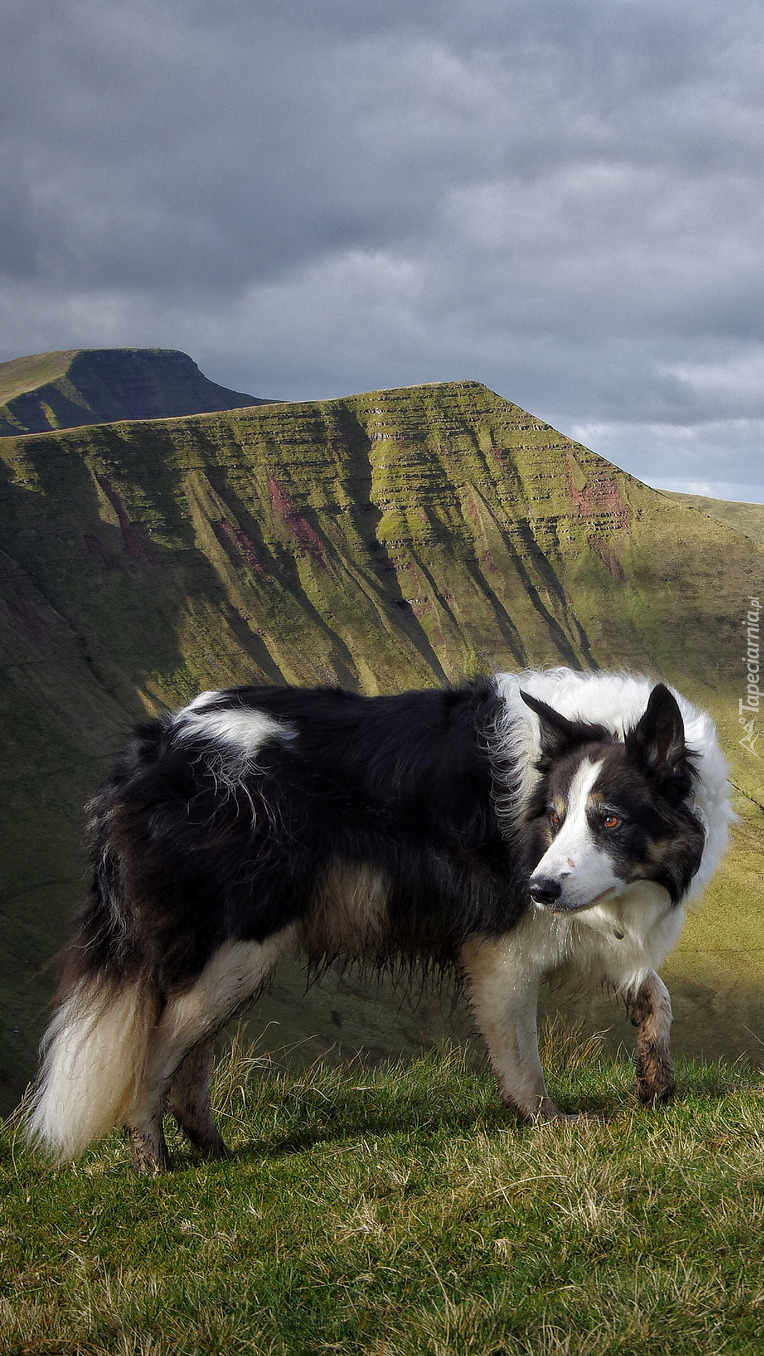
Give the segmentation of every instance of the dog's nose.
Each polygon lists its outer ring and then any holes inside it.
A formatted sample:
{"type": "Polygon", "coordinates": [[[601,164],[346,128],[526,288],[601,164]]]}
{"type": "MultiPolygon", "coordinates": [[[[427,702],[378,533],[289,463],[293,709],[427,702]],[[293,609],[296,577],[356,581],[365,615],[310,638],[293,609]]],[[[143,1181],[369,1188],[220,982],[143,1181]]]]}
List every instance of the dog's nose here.
{"type": "Polygon", "coordinates": [[[545,877],[531,878],[529,885],[531,897],[538,904],[552,904],[558,899],[561,893],[561,886],[558,880],[545,877]]]}

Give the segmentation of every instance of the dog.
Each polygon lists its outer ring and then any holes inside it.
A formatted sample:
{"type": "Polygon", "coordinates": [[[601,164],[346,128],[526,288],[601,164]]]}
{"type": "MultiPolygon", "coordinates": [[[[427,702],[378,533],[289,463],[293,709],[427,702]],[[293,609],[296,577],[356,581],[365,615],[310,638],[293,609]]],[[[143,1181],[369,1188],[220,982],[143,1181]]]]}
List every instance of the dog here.
{"type": "Polygon", "coordinates": [[[26,1126],[31,1138],[65,1161],[116,1126],[126,1126],[136,1171],[168,1171],[171,1166],[162,1124],[168,1111],[194,1147],[211,1157],[229,1152],[212,1119],[209,1090],[213,1039],[287,957],[302,955],[315,965],[343,957],[371,966],[446,967],[456,971],[488,1050],[503,1101],[523,1121],[567,1119],[547,1095],[538,1052],[537,1003],[541,978],[556,974],[607,986],[623,997],[637,1031],[637,1092],[644,1102],[659,1102],[673,1090],[669,996],[656,971],[680,934],[686,901],[706,885],[724,849],[731,817],[726,766],[711,719],[666,686],[637,676],[557,669],[472,680],[457,688],[368,697],[333,688],[246,687],[203,693],[178,712],[139,725],[113,773],[89,804],[92,890],[76,921],[26,1126]]]}

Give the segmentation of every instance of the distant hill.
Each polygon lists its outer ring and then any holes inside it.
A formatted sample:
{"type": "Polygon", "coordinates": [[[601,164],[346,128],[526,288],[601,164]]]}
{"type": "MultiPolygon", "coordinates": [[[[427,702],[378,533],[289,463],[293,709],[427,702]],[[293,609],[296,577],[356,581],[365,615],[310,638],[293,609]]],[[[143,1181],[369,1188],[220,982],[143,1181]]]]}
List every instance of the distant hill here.
{"type": "MultiPolygon", "coordinates": [[[[0,1086],[7,1106],[30,1071],[54,978],[40,967],[58,948],[83,887],[82,805],[105,775],[131,721],[208,688],[250,682],[339,683],[371,693],[452,682],[479,671],[553,664],[631,668],[667,678],[715,714],[731,761],[742,815],[736,852],[686,933],[674,988],[677,1041],[700,1053],[756,1052],[764,1021],[764,980],[760,920],[762,757],[739,745],[738,702],[744,691],[742,618],[764,575],[764,545],[646,486],[478,383],[466,382],[369,393],[325,402],[269,405],[168,420],[112,424],[0,440],[0,911],[0,1086]]],[[[432,1031],[426,1009],[360,1009],[349,974],[314,988],[299,1009],[281,983],[257,1013],[279,1017],[284,1042],[320,1033],[325,1044],[358,1039],[381,1050],[432,1031]]],[[[610,1009],[601,1024],[626,1032],[610,1009]]]]}
{"type": "Polygon", "coordinates": [[[230,390],[207,379],[188,355],[171,349],[71,349],[20,358],[0,364],[0,437],[124,420],[149,419],[211,412],[268,403],[248,394],[230,390]]]}
{"type": "Polygon", "coordinates": [[[674,500],[699,511],[759,542],[764,542],[764,504],[736,501],[726,501],[698,495],[664,491],[674,500]]]}

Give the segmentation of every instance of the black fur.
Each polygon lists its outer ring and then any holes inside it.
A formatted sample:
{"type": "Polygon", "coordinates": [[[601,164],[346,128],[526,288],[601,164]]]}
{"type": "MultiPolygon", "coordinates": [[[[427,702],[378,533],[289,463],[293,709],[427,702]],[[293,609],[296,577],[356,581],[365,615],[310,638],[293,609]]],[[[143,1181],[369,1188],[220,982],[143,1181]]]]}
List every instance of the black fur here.
{"type": "Polygon", "coordinates": [[[506,933],[527,905],[527,890],[493,809],[490,734],[499,705],[493,684],[481,680],[458,689],[366,698],[337,689],[243,688],[224,693],[205,711],[250,709],[270,714],[298,733],[296,739],[267,741],[241,779],[229,785],[221,781],[220,750],[207,739],[181,739],[171,716],[140,726],[114,773],[91,803],[93,889],[76,928],[77,940],[69,955],[67,987],[89,969],[107,967],[126,976],[150,968],[162,996],[194,979],[224,940],[261,940],[305,915],[333,859],[379,867],[389,884],[390,933],[396,955],[449,964],[468,935],[506,933]]]}
{"type": "Polygon", "coordinates": [[[583,745],[587,744],[611,742],[613,736],[602,725],[570,720],[541,700],[522,690],[520,695],[524,703],[539,717],[541,740],[541,756],[537,765],[540,771],[545,772],[558,760],[583,745]]]}

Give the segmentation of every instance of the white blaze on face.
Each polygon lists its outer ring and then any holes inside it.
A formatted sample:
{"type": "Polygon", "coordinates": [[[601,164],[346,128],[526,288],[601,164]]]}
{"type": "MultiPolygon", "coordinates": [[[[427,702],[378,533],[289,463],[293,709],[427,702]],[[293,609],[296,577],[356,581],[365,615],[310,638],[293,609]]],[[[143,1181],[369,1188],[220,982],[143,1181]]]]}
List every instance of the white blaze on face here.
{"type": "Polygon", "coordinates": [[[531,882],[544,880],[557,882],[562,892],[554,904],[537,906],[557,910],[572,910],[584,908],[601,899],[603,895],[622,889],[623,883],[615,874],[611,858],[594,837],[587,816],[587,808],[590,796],[602,767],[602,761],[595,762],[584,760],[572,780],[567,798],[563,823],[552,843],[534,870],[531,882]]]}

